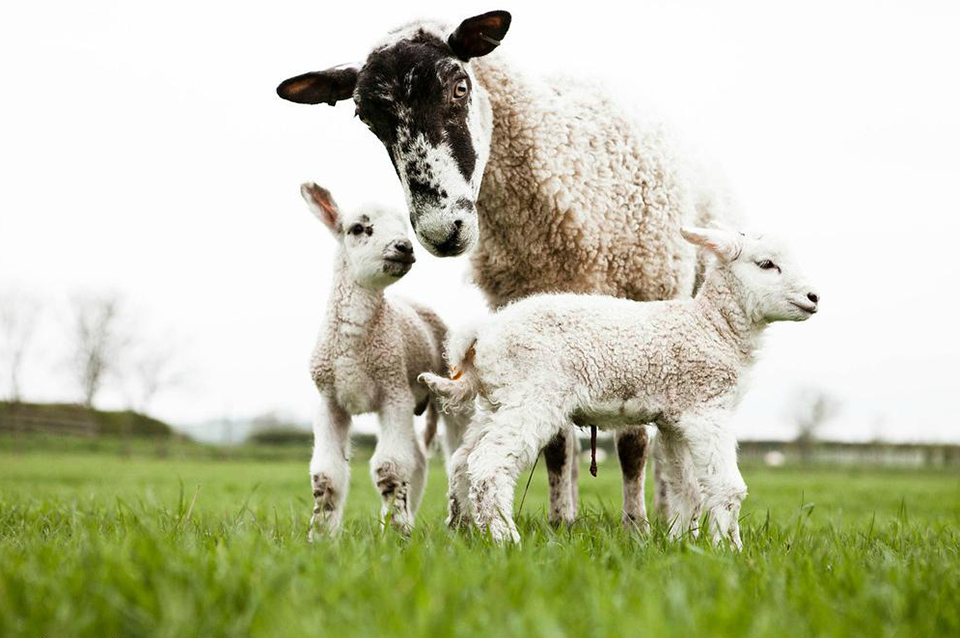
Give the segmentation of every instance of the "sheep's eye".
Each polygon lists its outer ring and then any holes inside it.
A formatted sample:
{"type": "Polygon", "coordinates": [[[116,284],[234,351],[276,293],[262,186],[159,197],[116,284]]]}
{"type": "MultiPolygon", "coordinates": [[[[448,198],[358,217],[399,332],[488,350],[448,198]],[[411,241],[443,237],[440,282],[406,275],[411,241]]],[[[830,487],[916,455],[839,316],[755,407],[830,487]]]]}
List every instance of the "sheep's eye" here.
{"type": "Polygon", "coordinates": [[[780,268],[770,260],[763,260],[758,262],[757,261],[757,266],[762,269],[767,270],[775,269],[780,273],[780,268]]]}
{"type": "Polygon", "coordinates": [[[460,79],[456,84],[453,90],[453,94],[454,100],[461,100],[466,97],[469,91],[468,83],[466,79],[460,79]]]}
{"type": "Polygon", "coordinates": [[[353,236],[358,236],[364,232],[364,226],[358,223],[351,226],[349,230],[350,234],[355,235],[353,236]]]}

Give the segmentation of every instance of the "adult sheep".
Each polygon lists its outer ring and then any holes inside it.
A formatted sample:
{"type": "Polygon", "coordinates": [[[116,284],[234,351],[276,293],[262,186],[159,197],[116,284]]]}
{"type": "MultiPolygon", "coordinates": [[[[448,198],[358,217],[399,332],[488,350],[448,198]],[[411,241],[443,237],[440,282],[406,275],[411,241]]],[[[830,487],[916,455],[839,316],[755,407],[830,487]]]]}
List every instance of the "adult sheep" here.
{"type": "MultiPolygon", "coordinates": [[[[681,225],[705,225],[718,218],[721,199],[702,191],[662,127],[643,125],[596,87],[560,79],[550,80],[526,76],[493,52],[507,33],[512,18],[503,10],[465,19],[456,29],[432,22],[413,22],[389,33],[361,63],[343,65],[290,78],[276,88],[281,98],[302,104],[331,104],[353,98],[358,118],[383,142],[405,191],[412,226],[420,243],[436,256],[449,257],[471,250],[472,276],[493,308],[541,292],[599,293],[637,300],[661,300],[692,295],[705,258],[678,233],[681,225]]],[[[550,521],[572,521],[576,515],[576,442],[571,426],[544,449],[550,484],[550,521]]],[[[647,448],[646,429],[638,427],[619,431],[616,444],[623,474],[624,524],[646,524],[642,485],[647,448]]]]}

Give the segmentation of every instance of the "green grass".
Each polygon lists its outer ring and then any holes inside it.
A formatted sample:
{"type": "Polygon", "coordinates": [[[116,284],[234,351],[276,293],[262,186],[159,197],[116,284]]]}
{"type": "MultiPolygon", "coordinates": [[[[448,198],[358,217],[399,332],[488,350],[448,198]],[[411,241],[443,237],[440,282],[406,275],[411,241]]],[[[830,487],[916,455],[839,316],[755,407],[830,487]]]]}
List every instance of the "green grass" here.
{"type": "Polygon", "coordinates": [[[378,502],[364,463],[355,461],[344,535],[337,542],[304,543],[311,501],[305,460],[220,460],[209,458],[131,456],[74,449],[64,452],[0,448],[0,637],[301,636],[684,636],[960,636],[960,479],[956,474],[875,469],[743,468],[751,492],[743,508],[744,553],[713,549],[704,541],[668,542],[659,526],[647,538],[624,532],[619,525],[619,473],[615,462],[601,465],[599,479],[581,471],[581,519],[572,528],[555,531],[545,524],[545,478],[535,476],[520,519],[522,547],[497,547],[478,534],[452,534],[443,527],[445,476],[435,464],[414,535],[409,540],[379,528],[375,516],[378,502]]]}

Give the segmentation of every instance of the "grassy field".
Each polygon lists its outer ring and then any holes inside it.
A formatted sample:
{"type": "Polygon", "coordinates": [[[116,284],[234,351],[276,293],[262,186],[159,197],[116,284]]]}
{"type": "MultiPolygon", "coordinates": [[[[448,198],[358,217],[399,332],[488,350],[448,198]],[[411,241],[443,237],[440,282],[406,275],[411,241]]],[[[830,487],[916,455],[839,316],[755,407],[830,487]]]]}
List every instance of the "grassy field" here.
{"type": "Polygon", "coordinates": [[[696,541],[669,543],[659,526],[646,538],[621,531],[619,524],[619,473],[615,462],[603,464],[596,480],[581,470],[582,517],[573,528],[556,531],[545,524],[545,477],[535,476],[520,519],[523,546],[498,548],[479,535],[450,533],[442,526],[445,474],[435,464],[414,536],[408,539],[380,529],[375,518],[377,499],[362,460],[355,461],[345,534],[338,542],[304,543],[310,508],[306,460],[225,460],[82,451],[14,450],[0,446],[0,638],[196,636],[573,636],[960,636],[960,476],[945,473],[871,469],[744,467],[750,494],[743,508],[745,551],[739,555],[696,541]]]}

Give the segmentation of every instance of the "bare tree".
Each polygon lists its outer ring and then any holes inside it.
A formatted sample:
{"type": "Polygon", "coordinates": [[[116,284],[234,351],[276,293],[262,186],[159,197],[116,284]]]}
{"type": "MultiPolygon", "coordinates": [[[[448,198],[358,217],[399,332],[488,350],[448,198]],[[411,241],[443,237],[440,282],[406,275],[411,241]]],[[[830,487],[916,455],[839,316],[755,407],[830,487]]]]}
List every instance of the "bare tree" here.
{"type": "Polygon", "coordinates": [[[166,340],[161,343],[149,345],[141,345],[130,367],[130,373],[136,384],[136,396],[135,405],[137,410],[145,414],[158,394],[182,383],[182,374],[178,364],[178,350],[173,340],[166,340]]]}
{"type": "Polygon", "coordinates": [[[841,404],[836,398],[820,389],[814,388],[803,388],[796,393],[791,409],[791,416],[797,428],[797,434],[795,441],[801,456],[801,460],[805,463],[809,461],[817,439],[817,435],[823,424],[830,420],[839,412],[841,404]]]}
{"type": "Polygon", "coordinates": [[[80,389],[83,404],[91,408],[95,398],[101,389],[108,374],[118,369],[122,353],[128,341],[121,328],[122,303],[119,297],[112,295],[88,295],[73,298],[73,369],[80,389]]]}
{"type": "Polygon", "coordinates": [[[8,397],[11,402],[19,402],[22,397],[22,372],[28,350],[35,334],[40,312],[40,303],[34,298],[25,294],[8,293],[0,297],[0,360],[9,379],[8,397]]]}

